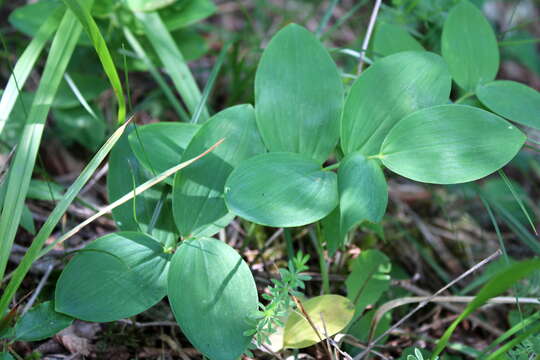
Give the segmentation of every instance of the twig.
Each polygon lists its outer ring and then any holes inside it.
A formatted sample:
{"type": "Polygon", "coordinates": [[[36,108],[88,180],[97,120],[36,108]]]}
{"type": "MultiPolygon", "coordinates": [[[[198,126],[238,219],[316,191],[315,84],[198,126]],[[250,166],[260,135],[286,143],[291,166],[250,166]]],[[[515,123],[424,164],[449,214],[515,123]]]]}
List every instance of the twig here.
{"type": "MultiPolygon", "coordinates": [[[[383,0],[375,0],[375,4],[371,15],[366,33],[363,41],[362,48],[367,50],[369,43],[373,30],[377,17],[382,1],[383,0]]],[[[357,74],[359,75],[362,72],[365,60],[365,51],[361,51],[361,56],[359,61],[357,74]]]]}
{"type": "Polygon", "coordinates": [[[30,298],[28,302],[25,306],[22,311],[22,314],[24,314],[32,307],[36,300],[46,283],[46,282],[50,275],[54,267],[54,264],[49,264],[45,273],[41,279],[38,285],[30,298]]]}
{"type": "Polygon", "coordinates": [[[354,360],[358,360],[363,358],[376,343],[381,340],[390,332],[398,327],[411,317],[414,314],[429,303],[431,300],[458,282],[483,266],[497,257],[502,253],[500,249],[485,259],[475,265],[452,281],[440,289],[432,295],[426,298],[421,302],[411,311],[382,334],[374,340],[369,342],[367,348],[356,356],[355,355],[354,360]]]}

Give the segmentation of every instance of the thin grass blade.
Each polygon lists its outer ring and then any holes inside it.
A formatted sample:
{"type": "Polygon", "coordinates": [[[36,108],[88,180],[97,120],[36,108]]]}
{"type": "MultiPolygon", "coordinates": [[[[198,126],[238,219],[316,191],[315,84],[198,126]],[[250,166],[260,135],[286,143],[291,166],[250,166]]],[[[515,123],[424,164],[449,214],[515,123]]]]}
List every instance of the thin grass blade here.
{"type": "Polygon", "coordinates": [[[526,217],[531,227],[536,235],[538,235],[536,228],[532,219],[524,205],[523,202],[518,195],[515,190],[510,181],[506,175],[503,170],[499,170],[498,173],[500,177],[501,177],[513,196],[516,201],[519,205],[522,211],[526,217]]]}

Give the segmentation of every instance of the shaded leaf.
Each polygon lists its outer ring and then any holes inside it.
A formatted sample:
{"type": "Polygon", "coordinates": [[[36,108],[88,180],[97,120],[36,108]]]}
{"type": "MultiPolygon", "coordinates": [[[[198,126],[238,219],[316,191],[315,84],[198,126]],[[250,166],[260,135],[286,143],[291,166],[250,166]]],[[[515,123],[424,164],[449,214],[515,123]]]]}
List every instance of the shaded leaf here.
{"type": "Polygon", "coordinates": [[[392,55],[392,54],[405,51],[424,51],[423,47],[415,38],[410,35],[408,31],[401,26],[382,22],[377,24],[373,37],[372,50],[375,55],[384,56],[392,55]]]}
{"type": "MultiPolygon", "coordinates": [[[[104,91],[108,88],[108,83],[103,79],[95,75],[90,75],[76,73],[70,74],[71,78],[85,100],[90,101],[95,99],[104,91]]],[[[59,87],[53,103],[53,107],[60,108],[65,108],[76,107],[80,105],[80,102],[69,85],[64,78],[59,87]]]]}
{"type": "Polygon", "coordinates": [[[51,15],[58,9],[63,6],[62,2],[59,0],[40,0],[40,1],[29,3],[24,6],[19,6],[12,12],[10,14],[8,19],[10,24],[15,28],[25,34],[31,37],[34,37],[40,27],[47,19],[51,15]]]}
{"type": "Polygon", "coordinates": [[[306,225],[321,219],[330,213],[336,206],[338,201],[337,178],[335,173],[327,171],[322,171],[318,163],[304,155],[293,153],[265,153],[242,162],[240,166],[232,172],[226,184],[225,200],[229,209],[235,214],[258,224],[276,227],[290,227],[306,225]]]}
{"type": "Polygon", "coordinates": [[[345,155],[358,150],[364,155],[369,156],[378,153],[384,138],[393,126],[404,117],[419,109],[436,105],[448,103],[451,86],[451,79],[446,65],[441,57],[435,54],[427,52],[402,52],[384,58],[378,61],[364,72],[354,83],[346,100],[344,110],[341,127],[341,145],[345,155]]]}
{"type": "Polygon", "coordinates": [[[47,301],[32,308],[18,320],[15,326],[15,340],[22,341],[39,341],[50,337],[67,327],[73,322],[73,318],[57,312],[55,310],[53,302],[47,301]]]}
{"type": "Polygon", "coordinates": [[[152,238],[141,233],[131,232],[118,232],[101,237],[88,245],[71,260],[61,274],[56,287],[55,300],[56,310],[82,320],[97,322],[107,322],[133,316],[146,310],[161,300],[166,294],[166,282],[170,256],[164,253],[162,245],[152,238]]]}
{"type": "Polygon", "coordinates": [[[414,180],[428,183],[449,184],[468,182],[482,178],[501,168],[518,153],[526,138],[520,130],[503,119],[484,110],[464,105],[442,105],[417,111],[400,121],[390,132],[383,143],[380,156],[384,165],[396,173],[414,180]]]}
{"type": "Polygon", "coordinates": [[[168,294],[173,312],[185,335],[196,348],[212,360],[228,360],[237,358],[244,352],[250,342],[250,337],[244,336],[244,332],[251,328],[246,319],[257,309],[258,299],[256,285],[248,266],[234,249],[216,239],[204,238],[184,241],[173,257],[168,278],[168,294]]]}
{"type": "Polygon", "coordinates": [[[291,24],[280,31],[274,36],[265,50],[258,65],[255,81],[255,106],[258,126],[265,144],[269,151],[301,153],[322,163],[336,145],[339,137],[339,120],[343,99],[343,89],[337,67],[324,47],[309,31],[295,24],[291,24]]]}
{"type": "Polygon", "coordinates": [[[301,313],[299,309],[291,313],[285,325],[284,336],[284,348],[304,348],[320,342],[321,338],[325,339],[336,334],[345,328],[352,318],[354,313],[354,306],[347,298],[337,295],[323,295],[308,300],[303,303],[304,310],[308,315],[317,330],[317,333],[301,313]]]}

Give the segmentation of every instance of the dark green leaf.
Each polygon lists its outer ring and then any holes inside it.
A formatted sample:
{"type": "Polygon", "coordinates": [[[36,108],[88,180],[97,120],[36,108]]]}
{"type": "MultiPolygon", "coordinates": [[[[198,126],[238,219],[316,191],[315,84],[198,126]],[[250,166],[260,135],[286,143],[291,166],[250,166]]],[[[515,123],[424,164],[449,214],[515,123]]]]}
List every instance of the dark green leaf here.
{"type": "Polygon", "coordinates": [[[328,171],[322,171],[317,161],[311,159],[305,155],[292,153],[267,153],[255,157],[243,162],[230,176],[226,184],[225,198],[228,208],[234,213],[248,220],[259,224],[276,227],[290,227],[306,225],[321,219],[330,213],[336,206],[338,202],[337,177],[335,173],[328,171]]]}
{"type": "Polygon", "coordinates": [[[337,67],[324,47],[309,31],[295,24],[291,24],[280,31],[273,37],[260,60],[255,78],[255,106],[258,126],[265,144],[270,151],[283,151],[304,154],[322,163],[336,145],[339,137],[339,119],[343,102],[343,90],[337,67]]]}
{"type": "Polygon", "coordinates": [[[361,153],[357,152],[349,155],[343,159],[338,172],[338,184],[340,201],[341,223],[341,230],[344,234],[349,231],[355,226],[364,221],[376,223],[380,222],[386,210],[388,198],[388,193],[387,184],[383,173],[377,160],[367,160],[361,153]]]}
{"type": "Polygon", "coordinates": [[[451,184],[467,182],[479,179],[490,174],[504,166],[518,153],[526,138],[520,130],[503,119],[484,110],[464,105],[443,105],[417,111],[400,121],[390,132],[382,145],[380,157],[384,165],[396,173],[417,181],[440,184],[451,184]]]}
{"type": "Polygon", "coordinates": [[[50,300],[32,308],[18,320],[15,326],[15,340],[22,341],[39,341],[50,337],[67,327],[73,322],[73,318],[57,312],[55,310],[54,305],[50,300]]]}
{"type": "Polygon", "coordinates": [[[98,115],[95,117],[89,113],[82,107],[67,109],[53,109],[52,113],[54,117],[57,134],[67,145],[71,145],[72,142],[76,142],[91,151],[96,151],[103,143],[105,139],[107,127],[102,115],[97,107],[93,107],[93,112],[98,115]]]}
{"type": "MultiPolygon", "coordinates": [[[[109,87],[107,81],[95,75],[76,74],[70,74],[70,76],[85,100],[90,101],[95,99],[104,91],[109,87]]],[[[53,103],[53,107],[60,108],[67,108],[79,106],[80,102],[77,98],[73,91],[64,78],[60,85],[56,96],[53,103]]]]}
{"type": "Polygon", "coordinates": [[[196,348],[212,360],[229,360],[238,358],[245,350],[250,342],[250,337],[244,336],[244,332],[250,329],[247,317],[257,310],[258,297],[256,285],[248,266],[234,249],[216,239],[205,238],[184,241],[173,257],[168,277],[168,294],[173,312],[185,335],[196,348]]]}
{"type": "Polygon", "coordinates": [[[540,93],[534,89],[520,83],[512,81],[495,81],[482,85],[477,88],[477,95],[481,102],[488,108],[499,115],[504,117],[514,122],[540,130],[540,93]]]}
{"type": "Polygon", "coordinates": [[[133,316],[146,310],[161,300],[166,294],[166,282],[169,265],[170,255],[164,253],[162,245],[152,238],[141,233],[131,232],[120,232],[104,236],[90,243],[71,260],[62,273],[58,281],[55,296],[56,310],[82,320],[97,322],[107,322],[133,316]]]}
{"type": "Polygon", "coordinates": [[[226,206],[223,198],[225,183],[230,173],[244,160],[264,151],[264,147],[256,127],[254,112],[251,105],[240,105],[225,110],[215,115],[203,125],[189,144],[184,154],[184,158],[190,158],[196,156],[221,139],[225,139],[223,143],[212,152],[175,176],[173,190],[173,210],[175,221],[182,236],[187,237],[191,236],[212,235],[228,224],[233,219],[226,206]]]}
{"type": "Polygon", "coordinates": [[[375,55],[384,56],[392,55],[392,54],[405,51],[424,51],[424,47],[401,26],[382,22],[377,25],[373,38],[373,44],[372,49],[375,55]]]}
{"type": "Polygon", "coordinates": [[[27,194],[27,198],[32,199],[44,201],[59,201],[63,197],[64,189],[63,187],[53,182],[32,179],[30,183],[29,189],[27,194]]]}
{"type": "Polygon", "coordinates": [[[26,4],[28,5],[17,7],[9,16],[9,23],[18,30],[31,37],[35,35],[40,27],[54,11],[63,6],[61,0],[41,0],[39,1],[26,4]]]}
{"type": "Polygon", "coordinates": [[[15,360],[9,352],[1,352],[0,355],[0,360],[15,360]]]}
{"type": "Polygon", "coordinates": [[[427,52],[402,52],[384,58],[378,61],[364,72],[353,85],[345,103],[341,129],[341,138],[343,151],[347,154],[358,150],[367,157],[378,153],[384,138],[393,126],[405,116],[419,109],[436,105],[448,103],[451,86],[451,79],[446,65],[440,56],[427,52]]]}
{"type": "Polygon", "coordinates": [[[477,85],[493,80],[498,72],[499,64],[499,51],[496,37],[490,24],[478,8],[466,0],[463,0],[450,11],[444,25],[441,43],[443,56],[449,66],[453,78],[458,85],[469,92],[474,92],[477,85]]]}

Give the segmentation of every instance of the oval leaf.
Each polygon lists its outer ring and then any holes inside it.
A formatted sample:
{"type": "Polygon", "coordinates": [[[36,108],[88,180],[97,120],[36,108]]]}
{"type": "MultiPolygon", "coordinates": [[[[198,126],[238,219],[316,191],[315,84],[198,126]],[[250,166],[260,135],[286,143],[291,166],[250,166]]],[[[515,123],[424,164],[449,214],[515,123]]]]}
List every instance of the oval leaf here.
{"type": "Polygon", "coordinates": [[[270,151],[289,152],[304,154],[322,163],[337,144],[339,133],[339,121],[343,100],[343,89],[337,67],[324,47],[309,31],[295,24],[291,24],[280,31],[274,36],[263,54],[257,70],[255,82],[255,106],[258,126],[265,144],[270,151]]]}
{"type": "Polygon", "coordinates": [[[477,95],[480,101],[487,107],[494,112],[514,122],[540,130],[540,93],[534,89],[520,83],[512,81],[493,81],[477,88],[477,95]]]}
{"type": "Polygon", "coordinates": [[[380,222],[386,210],[388,199],[388,190],[386,181],[382,170],[376,160],[368,160],[361,154],[357,152],[349,155],[342,161],[338,173],[338,183],[340,203],[341,219],[341,230],[344,234],[363,221],[369,221],[375,223],[380,222]]]}
{"type": "Polygon", "coordinates": [[[443,56],[448,64],[452,76],[456,83],[465,90],[473,92],[478,84],[488,82],[494,79],[498,71],[499,65],[499,51],[496,36],[490,24],[479,9],[468,1],[464,0],[452,8],[444,24],[441,43],[443,56]]]}
{"type": "Polygon", "coordinates": [[[18,320],[15,326],[15,340],[22,341],[39,341],[50,337],[71,325],[73,318],[57,312],[55,311],[53,303],[49,301],[47,301],[32,308],[18,320]]]}
{"type": "Polygon", "coordinates": [[[373,45],[372,50],[375,56],[387,56],[395,53],[407,51],[422,51],[424,50],[423,46],[402,27],[397,25],[385,23],[384,22],[377,25],[373,38],[373,45]]]}
{"type": "Polygon", "coordinates": [[[318,331],[316,332],[304,316],[299,314],[298,311],[291,313],[285,325],[284,336],[284,347],[289,348],[304,348],[320,342],[320,338],[325,339],[336,334],[345,328],[352,318],[354,313],[354,306],[347,298],[337,295],[323,295],[308,300],[303,305],[305,311],[318,331]]]}
{"type": "Polygon", "coordinates": [[[396,173],[414,180],[428,183],[443,184],[463,183],[479,179],[490,174],[504,166],[516,155],[524,143],[526,138],[520,130],[500,117],[480,109],[462,105],[442,105],[418,111],[403,119],[390,131],[383,144],[380,156],[384,165],[396,173]]]}
{"type": "Polygon", "coordinates": [[[451,79],[446,65],[440,56],[427,52],[402,52],[384,58],[378,61],[364,72],[353,85],[345,103],[341,129],[342,147],[345,155],[358,150],[367,157],[378,153],[384,138],[393,126],[405,116],[419,109],[436,105],[448,103],[451,87],[451,79]]]}
{"type": "Polygon", "coordinates": [[[142,126],[133,131],[129,135],[129,144],[138,161],[147,169],[154,173],[160,173],[180,163],[185,149],[199,128],[197,124],[192,124],[172,122],[161,122],[142,126]]]}
{"type": "Polygon", "coordinates": [[[133,316],[146,310],[161,300],[166,294],[166,278],[169,265],[170,255],[164,253],[162,245],[150,237],[141,233],[131,232],[120,232],[104,236],[89,244],[70,261],[62,273],[58,281],[55,296],[56,310],[82,320],[98,322],[107,322],[133,316]]]}
{"type": "Polygon", "coordinates": [[[183,157],[188,158],[196,156],[221,139],[225,138],[224,142],[211,153],[176,175],[174,179],[173,194],[173,211],[175,221],[182,236],[186,237],[195,236],[211,236],[229,223],[233,217],[229,212],[223,199],[224,188],[226,180],[231,172],[240,162],[264,151],[264,147],[256,127],[254,111],[251,105],[239,105],[225,110],[217,114],[204,124],[189,144],[183,157]]]}
{"type": "Polygon", "coordinates": [[[248,317],[257,310],[258,299],[256,285],[248,266],[234,249],[219,240],[209,238],[184,241],[173,257],[168,278],[168,294],[173,312],[185,335],[196,348],[212,360],[228,360],[235,359],[241,355],[250,343],[250,338],[242,334],[251,328],[247,321],[248,317]]]}
{"type": "Polygon", "coordinates": [[[259,155],[242,163],[238,168],[234,170],[227,181],[226,186],[225,200],[229,209],[234,213],[250,221],[263,225],[278,227],[292,227],[305,225],[321,219],[331,212],[336,206],[338,201],[337,188],[337,177],[335,173],[327,171],[322,171],[318,163],[304,155],[292,153],[269,153],[259,155]]]}

